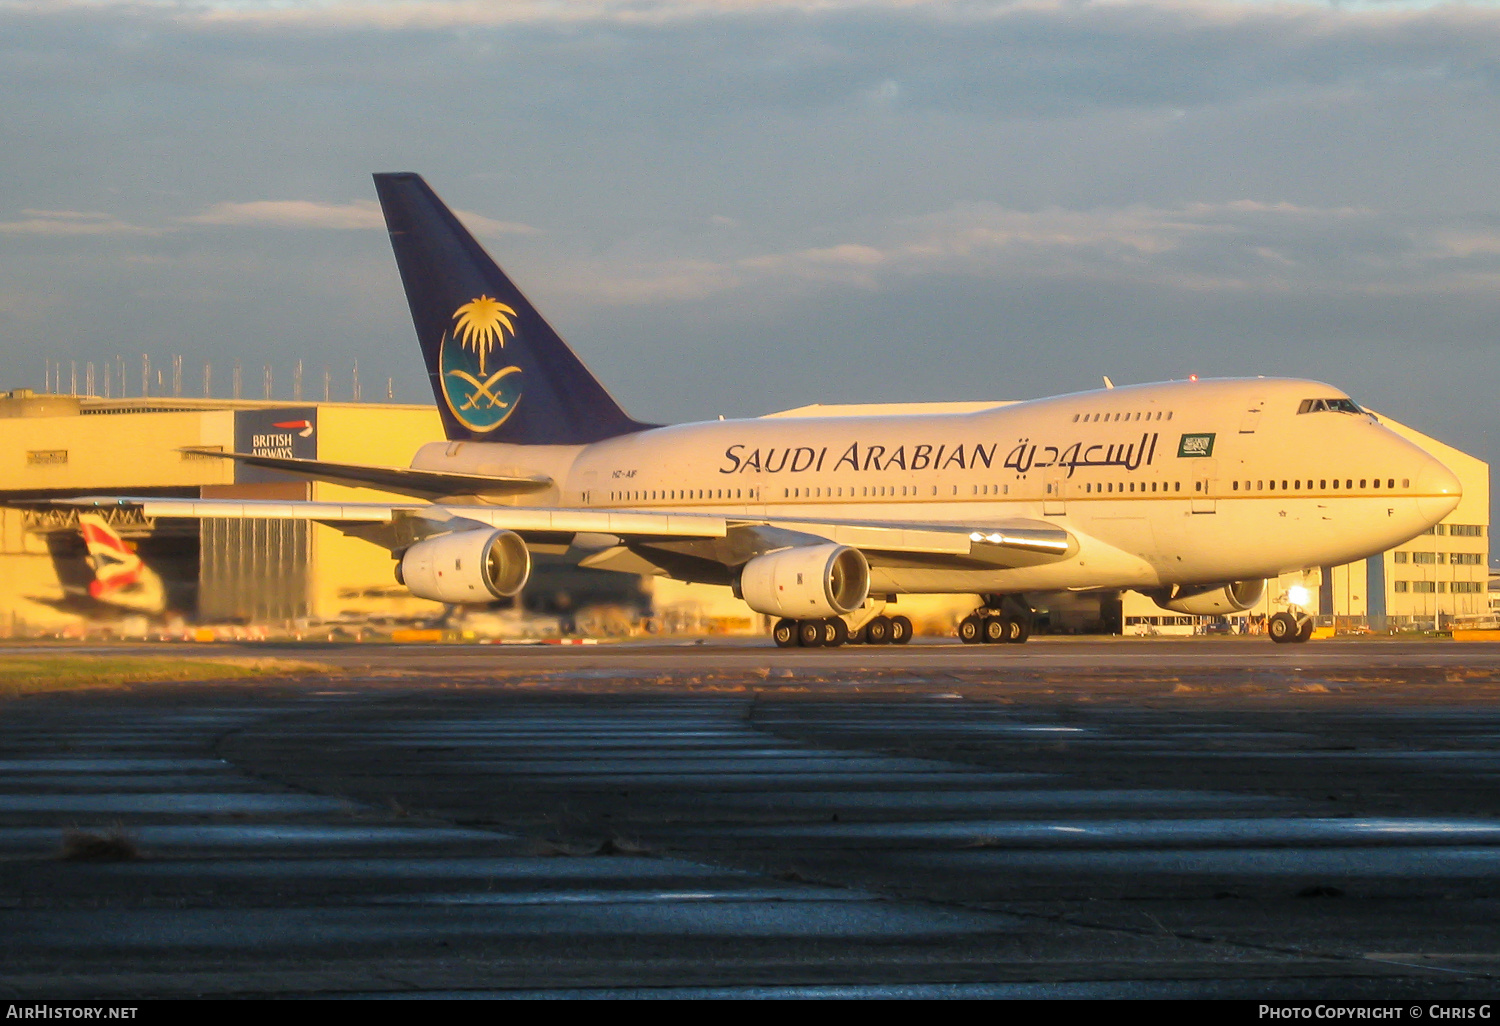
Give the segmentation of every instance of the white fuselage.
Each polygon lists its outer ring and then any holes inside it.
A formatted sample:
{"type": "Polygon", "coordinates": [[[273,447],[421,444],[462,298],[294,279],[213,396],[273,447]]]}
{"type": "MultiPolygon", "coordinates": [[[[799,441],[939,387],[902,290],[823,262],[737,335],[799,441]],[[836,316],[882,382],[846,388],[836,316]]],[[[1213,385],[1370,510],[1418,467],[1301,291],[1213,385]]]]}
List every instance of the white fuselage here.
{"type": "Polygon", "coordinates": [[[977,412],[727,420],[652,429],[584,446],[521,446],[484,443],[435,443],[418,452],[413,468],[483,474],[546,473],[556,486],[506,503],[582,508],[705,512],[732,516],[961,525],[976,530],[1034,520],[1067,529],[1079,543],[1067,560],[1017,569],[955,569],[921,562],[872,568],[872,593],[979,593],[1098,588],[1147,588],[1261,578],[1296,569],[1344,563],[1383,551],[1426,530],[1453,509],[1460,497],[1459,481],[1442,463],[1364,414],[1323,410],[1300,412],[1306,400],[1345,399],[1342,391],[1314,381],[1256,378],[1161,383],[1101,390],[1006,405],[977,412]]]}

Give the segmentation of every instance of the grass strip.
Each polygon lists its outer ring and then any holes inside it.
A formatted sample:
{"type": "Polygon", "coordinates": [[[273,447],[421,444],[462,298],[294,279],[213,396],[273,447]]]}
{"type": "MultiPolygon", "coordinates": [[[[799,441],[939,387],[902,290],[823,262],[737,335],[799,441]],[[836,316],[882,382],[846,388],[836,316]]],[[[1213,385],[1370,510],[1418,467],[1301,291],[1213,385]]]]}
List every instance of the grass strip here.
{"type": "Polygon", "coordinates": [[[135,684],[214,680],[218,681],[328,673],[332,667],[317,663],[273,658],[181,658],[144,656],[6,655],[0,657],[0,696],[10,697],[52,691],[117,687],[135,684]]]}

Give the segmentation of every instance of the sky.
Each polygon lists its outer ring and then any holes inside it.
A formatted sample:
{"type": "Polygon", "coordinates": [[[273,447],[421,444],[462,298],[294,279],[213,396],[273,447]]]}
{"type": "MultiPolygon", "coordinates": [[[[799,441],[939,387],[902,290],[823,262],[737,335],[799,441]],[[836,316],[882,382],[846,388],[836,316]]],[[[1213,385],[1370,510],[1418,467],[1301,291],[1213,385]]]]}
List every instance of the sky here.
{"type": "Polygon", "coordinates": [[[349,0],[213,3],[0,0],[0,388],[43,387],[46,360],[126,362],[135,394],[143,352],[157,369],[182,356],[185,394],[201,394],[205,361],[222,396],[238,359],[248,396],[259,396],[267,361],[277,397],[289,397],[297,359],[310,397],[330,367],[334,398],[347,398],[356,360],[365,398],[430,399],[369,175],[377,170],[422,172],[635,418],[663,422],[758,414],[808,403],[1023,398],[1192,375],[1303,375],[1337,384],[1363,403],[1492,462],[1500,462],[1495,354],[1500,330],[1500,10],[1495,4],[1233,0],[945,0],[349,0]]]}

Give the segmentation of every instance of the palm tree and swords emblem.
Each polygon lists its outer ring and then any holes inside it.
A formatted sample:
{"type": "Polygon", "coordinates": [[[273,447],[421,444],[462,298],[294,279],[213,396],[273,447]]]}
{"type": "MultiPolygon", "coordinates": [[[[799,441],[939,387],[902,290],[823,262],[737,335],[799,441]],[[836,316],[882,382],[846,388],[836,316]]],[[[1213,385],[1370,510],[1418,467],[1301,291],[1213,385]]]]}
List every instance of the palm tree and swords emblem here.
{"type": "Polygon", "coordinates": [[[458,307],[453,316],[454,326],[444,337],[441,350],[441,367],[444,395],[453,414],[465,426],[476,431],[490,431],[510,416],[521,396],[519,366],[507,365],[491,372],[489,367],[491,351],[504,349],[507,335],[514,339],[516,310],[484,294],[458,307]]]}

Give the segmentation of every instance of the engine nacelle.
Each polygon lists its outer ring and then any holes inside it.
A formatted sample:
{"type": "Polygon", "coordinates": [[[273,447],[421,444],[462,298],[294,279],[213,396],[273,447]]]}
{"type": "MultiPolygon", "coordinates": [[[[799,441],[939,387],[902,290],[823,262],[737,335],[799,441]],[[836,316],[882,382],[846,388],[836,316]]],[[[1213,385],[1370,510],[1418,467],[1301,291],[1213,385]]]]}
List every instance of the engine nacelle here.
{"type": "Polygon", "coordinates": [[[397,564],[396,578],[417,597],[450,604],[487,603],[518,594],[528,579],[531,567],[529,551],[520,536],[511,531],[475,529],[444,534],[417,542],[406,550],[397,564]]]}
{"type": "Polygon", "coordinates": [[[788,548],[756,557],[744,565],[740,578],[741,597],[757,612],[794,619],[816,619],[846,614],[862,606],[868,594],[870,578],[868,562],[860,551],[850,547],[831,543],[823,545],[788,548]]]}
{"type": "Polygon", "coordinates": [[[1265,580],[1236,581],[1223,585],[1188,587],[1175,587],[1165,592],[1158,592],[1151,595],[1160,607],[1180,613],[1196,615],[1221,615],[1245,610],[1256,604],[1263,596],[1265,589],[1265,580]]]}

